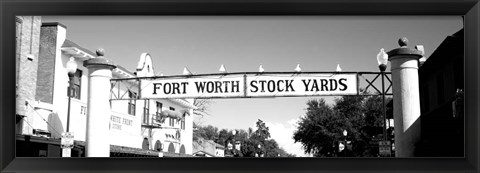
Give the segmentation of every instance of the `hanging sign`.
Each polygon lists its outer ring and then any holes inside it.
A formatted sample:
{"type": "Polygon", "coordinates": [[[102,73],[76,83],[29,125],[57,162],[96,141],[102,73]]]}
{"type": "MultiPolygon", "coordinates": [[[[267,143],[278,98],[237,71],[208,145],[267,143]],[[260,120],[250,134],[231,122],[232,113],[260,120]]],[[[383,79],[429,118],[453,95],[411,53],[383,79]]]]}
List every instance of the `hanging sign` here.
{"type": "Polygon", "coordinates": [[[244,75],[237,75],[235,76],[216,76],[196,77],[177,79],[145,79],[140,81],[141,85],[141,98],[199,98],[222,97],[240,97],[244,96],[244,75]]]}
{"type": "Polygon", "coordinates": [[[140,79],[141,91],[140,97],[144,99],[167,98],[213,98],[218,97],[222,98],[233,97],[265,97],[288,96],[311,96],[334,95],[357,95],[357,78],[356,74],[323,73],[315,74],[304,74],[298,73],[284,74],[270,74],[229,75],[201,76],[196,77],[152,79],[140,79]]]}
{"type": "Polygon", "coordinates": [[[379,154],[382,156],[391,156],[392,151],[391,150],[391,142],[389,141],[379,141],[379,154]]]}
{"type": "Polygon", "coordinates": [[[247,82],[248,86],[246,91],[246,95],[251,97],[262,96],[270,97],[281,96],[310,96],[333,95],[352,95],[357,94],[357,88],[356,86],[357,82],[355,74],[302,74],[297,75],[293,74],[294,75],[273,75],[251,76],[247,77],[247,82]]]}
{"type": "Polygon", "coordinates": [[[61,142],[61,148],[73,148],[74,142],[74,136],[73,132],[64,132],[62,133],[61,142]]]}

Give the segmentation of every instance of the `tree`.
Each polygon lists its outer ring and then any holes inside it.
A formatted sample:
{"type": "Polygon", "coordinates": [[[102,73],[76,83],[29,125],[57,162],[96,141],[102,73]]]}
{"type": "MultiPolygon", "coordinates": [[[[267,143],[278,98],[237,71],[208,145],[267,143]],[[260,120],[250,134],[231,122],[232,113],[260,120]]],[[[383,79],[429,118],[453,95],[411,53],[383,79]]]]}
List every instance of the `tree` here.
{"type": "Polygon", "coordinates": [[[255,157],[255,154],[262,153],[266,152],[265,151],[265,140],[270,137],[269,129],[268,128],[262,120],[258,119],[256,123],[257,128],[254,132],[250,127],[246,133],[249,137],[248,139],[243,141],[242,143],[243,143],[241,150],[244,157],[255,157]],[[258,148],[259,145],[264,148],[258,148]]]}
{"type": "MultiPolygon", "coordinates": [[[[365,142],[371,146],[366,146],[363,156],[375,156],[379,154],[378,148],[372,146],[376,146],[376,144],[370,144],[376,142],[372,142],[373,138],[383,138],[384,117],[383,113],[382,96],[370,96],[372,97],[367,97],[364,103],[364,114],[365,124],[362,129],[362,137],[365,142]]],[[[391,101],[393,99],[390,97],[385,98],[385,104],[391,101]]]]}
{"type": "Polygon", "coordinates": [[[280,147],[278,150],[279,157],[296,157],[296,155],[295,154],[291,154],[286,152],[285,149],[284,149],[280,147]]]}
{"type": "Polygon", "coordinates": [[[218,138],[218,128],[211,125],[207,125],[209,126],[197,126],[196,130],[193,133],[193,140],[196,141],[200,138],[204,138],[203,139],[216,141],[218,138]]]}
{"type": "Polygon", "coordinates": [[[365,111],[364,105],[365,97],[361,96],[344,96],[336,100],[335,104],[334,109],[337,115],[337,116],[344,117],[347,125],[345,129],[346,129],[348,133],[347,139],[352,142],[353,151],[348,154],[353,154],[353,156],[359,156],[363,155],[363,153],[369,142],[364,140],[365,135],[363,132],[365,124],[365,115],[364,111],[365,111]]]}
{"type": "Polygon", "coordinates": [[[336,100],[333,107],[328,106],[323,99],[317,100],[311,100],[307,102],[307,110],[306,115],[301,118],[293,137],[296,142],[301,142],[306,153],[310,153],[318,157],[334,156],[338,151],[338,141],[346,140],[351,141],[351,148],[348,153],[353,156],[374,156],[378,153],[378,149],[371,145],[372,137],[377,136],[383,133],[383,121],[382,102],[380,96],[344,96],[336,100]],[[348,134],[347,139],[342,135],[342,130],[347,130],[348,134]]]}
{"type": "Polygon", "coordinates": [[[236,156],[243,157],[255,157],[255,154],[261,153],[264,154],[264,157],[278,157],[279,155],[282,157],[295,157],[295,155],[289,154],[284,150],[279,147],[277,142],[273,139],[270,139],[270,134],[269,129],[263,121],[259,119],[256,123],[257,127],[255,131],[251,128],[247,130],[239,129],[232,130],[224,129],[219,130],[217,127],[210,125],[206,126],[202,126],[196,125],[196,131],[194,131],[194,140],[197,140],[198,138],[202,138],[213,141],[226,147],[228,143],[235,145],[236,140],[241,142],[241,147],[240,151],[234,149],[229,151],[227,147],[226,149],[226,153],[236,153],[236,156]],[[259,144],[262,148],[257,148],[259,144]],[[233,132],[233,131],[235,131],[235,136],[233,132]]]}
{"type": "Polygon", "coordinates": [[[264,141],[270,137],[269,129],[262,120],[258,119],[257,123],[256,121],[257,130],[253,133],[253,137],[258,140],[260,141],[264,141]]]}
{"type": "Polygon", "coordinates": [[[345,118],[337,116],[336,115],[331,107],[327,105],[324,99],[318,100],[309,100],[307,103],[307,111],[306,115],[301,117],[296,130],[293,137],[294,141],[302,143],[302,145],[306,153],[310,153],[317,157],[324,156],[331,156],[334,152],[335,148],[334,143],[335,139],[340,138],[340,135],[347,124],[345,118]]]}
{"type": "Polygon", "coordinates": [[[219,137],[217,141],[215,141],[215,142],[220,144],[226,146],[229,141],[229,138],[231,141],[233,134],[229,133],[227,129],[223,129],[219,131],[219,137]]]}
{"type": "Polygon", "coordinates": [[[209,104],[211,104],[211,100],[207,99],[194,99],[194,103],[192,104],[196,107],[193,111],[193,114],[202,117],[206,115],[209,115],[208,110],[209,104]]]}
{"type": "MultiPolygon", "coordinates": [[[[197,126],[202,124],[201,120],[205,115],[209,115],[208,110],[208,108],[211,102],[211,100],[207,99],[193,99],[193,105],[196,107],[193,109],[194,121],[194,126],[197,126]]],[[[196,137],[194,135],[194,141],[196,137]]]]}

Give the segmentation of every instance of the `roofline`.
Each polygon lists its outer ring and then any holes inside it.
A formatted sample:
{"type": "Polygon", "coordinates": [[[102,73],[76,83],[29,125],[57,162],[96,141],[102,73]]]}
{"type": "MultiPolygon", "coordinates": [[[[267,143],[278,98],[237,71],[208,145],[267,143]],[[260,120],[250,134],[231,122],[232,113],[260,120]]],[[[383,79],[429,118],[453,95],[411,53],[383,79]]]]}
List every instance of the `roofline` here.
{"type": "Polygon", "coordinates": [[[217,156],[207,151],[203,150],[199,150],[197,151],[192,153],[192,155],[194,155],[200,152],[204,153],[205,154],[211,155],[213,157],[217,157],[217,156]]]}
{"type": "Polygon", "coordinates": [[[81,50],[89,54],[94,57],[96,57],[96,53],[95,53],[88,49],[83,47],[72,41],[68,39],[65,39],[65,40],[61,47],[63,47],[65,43],[72,44],[70,45],[81,50]]]}
{"type": "Polygon", "coordinates": [[[46,23],[42,23],[41,27],[42,27],[46,26],[44,27],[51,26],[61,26],[66,29],[67,27],[67,26],[61,23],[57,22],[44,22],[46,23]]]}
{"type": "MultiPolygon", "coordinates": [[[[87,52],[85,53],[92,55],[90,56],[96,57],[96,53],[95,53],[90,50],[79,45],[73,41],[69,40],[70,39],[65,39],[64,44],[67,43],[71,45],[70,47],[72,47],[80,49],[82,51],[87,52]]],[[[124,71],[124,72],[129,74],[130,75],[135,77],[136,75],[132,72],[128,70],[122,66],[118,65],[116,65],[119,70],[124,71]]],[[[63,45],[62,46],[63,48],[63,45]]]]}
{"type": "Polygon", "coordinates": [[[134,73],[128,70],[124,67],[119,65],[117,65],[117,68],[133,76],[137,76],[134,74],[132,74],[134,73]]]}

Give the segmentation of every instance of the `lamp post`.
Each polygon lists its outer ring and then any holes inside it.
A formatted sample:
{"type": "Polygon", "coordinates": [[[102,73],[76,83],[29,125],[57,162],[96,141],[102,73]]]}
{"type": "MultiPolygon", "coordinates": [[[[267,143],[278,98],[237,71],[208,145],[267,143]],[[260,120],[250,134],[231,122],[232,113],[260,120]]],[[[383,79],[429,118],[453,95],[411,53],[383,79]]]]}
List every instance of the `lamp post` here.
{"type": "Polygon", "coordinates": [[[345,130],[343,131],[344,141],[344,155],[346,158],[347,154],[346,156],[347,148],[347,134],[348,134],[347,130],[345,130]]]}
{"type": "Polygon", "coordinates": [[[384,84],[385,72],[387,66],[388,60],[388,56],[385,52],[383,48],[381,48],[380,51],[377,56],[377,61],[379,65],[379,68],[381,72],[382,78],[382,103],[383,121],[383,131],[384,141],[387,141],[386,121],[386,114],[385,95],[385,88],[384,84]]]}
{"type": "Polygon", "coordinates": [[[237,141],[236,133],[237,134],[238,134],[237,130],[233,130],[232,132],[233,138],[234,147],[233,150],[234,157],[241,157],[241,154],[240,141],[237,141]]]}
{"type": "Polygon", "coordinates": [[[73,79],[75,74],[77,70],[77,64],[75,61],[74,57],[70,57],[69,61],[66,64],[66,70],[68,73],[69,81],[69,85],[67,93],[68,98],[67,115],[66,133],[62,133],[61,145],[62,149],[62,157],[71,157],[71,149],[73,146],[73,135],[74,134],[70,133],[69,127],[70,121],[70,106],[72,94],[73,84],[73,79]]]}
{"type": "Polygon", "coordinates": [[[66,132],[69,132],[70,116],[70,112],[71,98],[73,94],[72,92],[73,88],[73,79],[75,74],[77,70],[77,64],[75,61],[74,57],[70,57],[69,61],[66,64],[66,69],[68,73],[69,80],[68,95],[68,102],[67,119],[66,132]]]}
{"type": "Polygon", "coordinates": [[[236,137],[237,131],[235,130],[232,131],[233,139],[234,144],[236,141],[236,137]]]}

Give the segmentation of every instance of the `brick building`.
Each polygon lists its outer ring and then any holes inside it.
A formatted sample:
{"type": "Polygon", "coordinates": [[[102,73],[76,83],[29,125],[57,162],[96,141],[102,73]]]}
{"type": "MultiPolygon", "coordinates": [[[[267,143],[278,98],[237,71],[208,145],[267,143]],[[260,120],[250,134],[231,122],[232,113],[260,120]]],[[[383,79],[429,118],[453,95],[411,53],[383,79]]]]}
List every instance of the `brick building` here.
{"type": "MultiPolygon", "coordinates": [[[[69,131],[74,133],[74,147],[72,151],[72,157],[80,157],[84,156],[86,133],[87,101],[89,76],[88,69],[83,66],[83,61],[97,57],[93,52],[67,39],[67,27],[59,23],[41,23],[41,17],[22,16],[17,18],[17,157],[27,156],[32,157],[61,157],[60,139],[62,132],[66,132],[66,124],[69,123],[69,131]],[[73,79],[73,94],[70,105],[70,119],[67,123],[68,105],[68,93],[69,80],[66,69],[66,63],[72,56],[78,66],[73,79]]],[[[192,154],[193,110],[193,100],[181,99],[171,99],[137,100],[138,83],[126,81],[125,85],[112,85],[112,91],[117,91],[129,98],[125,100],[110,100],[111,112],[109,125],[109,135],[105,140],[110,143],[110,156],[148,156],[153,157],[188,156],[192,154]]],[[[152,60],[148,53],[143,53],[140,57],[137,68],[132,72],[120,66],[112,71],[113,79],[141,77],[154,75],[152,60]]],[[[107,53],[109,59],[115,60],[114,56],[109,58],[107,53]]]]}
{"type": "Polygon", "coordinates": [[[25,103],[29,101],[31,102],[35,100],[36,91],[37,69],[38,65],[39,49],[40,28],[41,22],[41,17],[35,16],[17,16],[16,19],[16,92],[17,90],[16,99],[16,129],[17,133],[29,134],[33,133],[31,127],[26,124],[32,123],[31,117],[25,116],[31,113],[25,103]]]}

